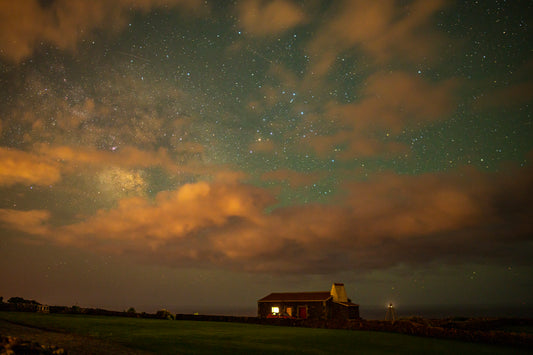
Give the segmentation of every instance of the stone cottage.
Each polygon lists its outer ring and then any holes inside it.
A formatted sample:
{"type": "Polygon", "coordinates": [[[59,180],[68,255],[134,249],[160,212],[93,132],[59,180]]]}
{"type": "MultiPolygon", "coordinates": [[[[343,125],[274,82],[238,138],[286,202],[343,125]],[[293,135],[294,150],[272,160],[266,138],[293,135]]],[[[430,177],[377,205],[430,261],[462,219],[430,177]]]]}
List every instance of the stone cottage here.
{"type": "Polygon", "coordinates": [[[334,283],[329,291],[272,293],[258,300],[258,317],[263,318],[284,318],[307,319],[355,319],[359,318],[359,305],[352,303],[347,296],[343,283],[334,283]]]}

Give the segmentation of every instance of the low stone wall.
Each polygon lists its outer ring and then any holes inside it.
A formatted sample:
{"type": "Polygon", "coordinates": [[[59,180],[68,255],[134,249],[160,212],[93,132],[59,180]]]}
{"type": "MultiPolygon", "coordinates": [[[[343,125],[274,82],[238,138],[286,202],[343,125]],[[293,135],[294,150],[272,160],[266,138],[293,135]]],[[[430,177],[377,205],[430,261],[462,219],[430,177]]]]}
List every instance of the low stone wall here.
{"type": "Polygon", "coordinates": [[[420,322],[408,320],[400,320],[395,322],[377,321],[366,321],[362,320],[358,322],[350,322],[345,329],[394,332],[404,334],[435,338],[459,340],[464,341],[517,346],[529,347],[533,346],[533,334],[523,333],[517,333],[498,330],[483,330],[483,327],[477,328],[475,324],[461,328],[454,326],[445,327],[431,324],[431,322],[420,322]]]}
{"type": "Polygon", "coordinates": [[[184,314],[176,314],[175,317],[176,320],[181,320],[204,321],[227,322],[249,323],[261,324],[260,319],[256,317],[240,316],[211,315],[184,314]]]}
{"type": "Polygon", "coordinates": [[[282,326],[318,328],[390,332],[418,336],[493,344],[508,345],[523,347],[533,347],[533,334],[509,332],[495,329],[509,325],[522,325],[533,326],[533,320],[525,319],[473,319],[461,322],[456,322],[449,320],[428,320],[420,318],[415,319],[399,320],[394,322],[386,321],[360,319],[356,320],[320,320],[298,319],[285,319],[210,315],[176,314],[176,320],[186,320],[247,323],[282,326]]]}
{"type": "Polygon", "coordinates": [[[50,313],[67,314],[81,314],[85,315],[108,316],[124,317],[139,318],[149,318],[154,319],[158,318],[156,314],[147,313],[143,312],[142,313],[113,311],[103,309],[95,308],[83,308],[75,306],[71,307],[61,306],[49,306],[50,313]]]}

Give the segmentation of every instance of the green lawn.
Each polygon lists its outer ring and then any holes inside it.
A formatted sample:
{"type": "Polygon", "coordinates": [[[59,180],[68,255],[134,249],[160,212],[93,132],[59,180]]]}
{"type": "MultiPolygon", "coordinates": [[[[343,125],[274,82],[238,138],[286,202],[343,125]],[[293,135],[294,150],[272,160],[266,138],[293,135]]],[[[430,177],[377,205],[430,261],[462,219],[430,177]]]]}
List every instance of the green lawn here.
{"type": "Polygon", "coordinates": [[[279,353],[288,354],[355,354],[498,354],[517,354],[524,353],[522,349],[417,337],[390,333],[357,331],[299,328],[215,322],[156,320],[114,317],[4,312],[0,312],[0,319],[8,320],[49,329],[60,330],[110,341],[132,348],[154,352],[160,354],[248,354],[252,353],[269,354],[279,353]]]}

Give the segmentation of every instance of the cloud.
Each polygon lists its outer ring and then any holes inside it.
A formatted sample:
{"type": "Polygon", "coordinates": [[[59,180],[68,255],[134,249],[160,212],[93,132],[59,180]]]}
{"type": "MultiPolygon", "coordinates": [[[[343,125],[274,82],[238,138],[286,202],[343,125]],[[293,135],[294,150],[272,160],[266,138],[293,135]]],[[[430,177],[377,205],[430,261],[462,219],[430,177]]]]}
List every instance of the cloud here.
{"type": "Polygon", "coordinates": [[[117,1],[95,0],[83,0],[79,1],[59,0],[52,1],[25,0],[21,1],[0,1],[0,48],[2,48],[0,55],[9,61],[18,62],[32,55],[35,49],[43,42],[49,43],[63,50],[74,50],[80,41],[90,35],[94,30],[103,29],[114,31],[119,31],[126,25],[133,9],[147,12],[154,8],[170,5],[184,8],[191,13],[196,13],[202,9],[203,2],[199,0],[176,0],[172,1],[152,0],[121,0],[117,1]]]}
{"type": "Polygon", "coordinates": [[[211,258],[218,252],[210,247],[207,232],[243,220],[260,223],[262,209],[274,199],[265,191],[249,186],[228,183],[224,184],[200,182],[193,184],[187,184],[174,191],[160,192],[153,201],[138,197],[121,200],[117,209],[99,211],[96,215],[80,223],[63,227],[59,233],[61,240],[66,243],[100,249],[104,247],[110,252],[123,252],[128,249],[141,254],[148,248],[162,253],[163,258],[169,257],[163,250],[168,250],[176,256],[175,263],[180,263],[180,256],[187,260],[202,259],[200,252],[205,249],[205,258],[211,258]]]}
{"type": "Polygon", "coordinates": [[[472,96],[474,97],[473,108],[477,110],[492,110],[504,107],[506,109],[518,108],[523,105],[528,105],[533,99],[533,60],[528,60],[520,67],[516,71],[512,72],[512,78],[510,82],[504,82],[504,86],[499,85],[503,82],[494,79],[494,77],[487,77],[483,82],[479,82],[471,89],[474,90],[472,96]],[[496,85],[499,81],[498,87],[496,85]]]}
{"type": "Polygon", "coordinates": [[[9,209],[0,209],[0,224],[2,224],[10,229],[33,235],[44,236],[49,235],[50,231],[50,227],[47,223],[50,217],[49,211],[41,210],[21,211],[9,209]]]}
{"type": "Polygon", "coordinates": [[[488,108],[501,107],[514,107],[531,103],[533,100],[533,82],[524,82],[511,85],[507,87],[496,90],[490,93],[481,99],[479,104],[488,108]]]}
{"type": "Polygon", "coordinates": [[[391,127],[398,131],[406,125],[411,123],[430,122],[442,117],[452,112],[455,107],[456,99],[453,94],[458,82],[452,79],[435,83],[430,83],[417,76],[401,72],[394,72],[390,73],[377,73],[370,76],[366,81],[364,88],[361,93],[363,98],[361,103],[343,106],[345,113],[340,115],[360,126],[376,125],[387,128],[391,127]]]}
{"type": "MultiPolygon", "coordinates": [[[[141,191],[145,181],[140,175],[143,169],[158,167],[173,175],[194,176],[216,176],[225,172],[228,167],[206,163],[200,163],[194,160],[181,159],[181,151],[173,154],[163,147],[156,150],[145,149],[129,146],[122,146],[114,150],[102,150],[69,146],[54,146],[43,144],[36,144],[34,148],[35,155],[54,162],[58,169],[64,174],[72,174],[82,172],[98,172],[98,179],[101,184],[103,176],[115,175],[116,181],[121,181],[128,186],[132,183],[137,187],[127,190],[132,191],[141,191]],[[124,179],[128,179],[132,182],[126,183],[124,179]]],[[[203,149],[201,145],[184,143],[185,154],[199,154],[203,149]]]]}
{"type": "Polygon", "coordinates": [[[83,165],[98,166],[109,166],[134,167],[138,168],[154,166],[160,166],[171,169],[175,169],[176,164],[170,157],[166,149],[162,148],[156,151],[142,150],[135,147],[125,146],[113,151],[111,150],[107,151],[88,148],[83,148],[67,146],[51,146],[43,144],[38,144],[35,149],[37,152],[54,160],[65,164],[66,168],[71,167],[75,168],[83,165]]]}
{"type": "Polygon", "coordinates": [[[306,16],[300,7],[289,1],[281,0],[266,1],[258,0],[243,1],[239,6],[238,10],[240,21],[245,31],[254,35],[262,36],[280,33],[306,22],[306,16]]]}
{"type": "Polygon", "coordinates": [[[332,14],[325,14],[326,19],[330,17],[318,31],[309,48],[313,60],[312,73],[321,76],[328,72],[336,58],[342,52],[356,49],[363,51],[377,62],[384,62],[396,59],[412,61],[432,57],[440,41],[440,37],[429,28],[428,23],[431,17],[445,5],[445,1],[431,1],[417,0],[401,7],[398,1],[391,0],[377,1],[351,0],[336,3],[333,7],[332,14]]]}
{"type": "MultiPolygon", "coordinates": [[[[125,146],[113,151],[106,151],[89,148],[83,148],[68,146],[52,146],[45,144],[36,144],[30,152],[4,147],[0,147],[0,186],[11,186],[17,184],[31,184],[43,186],[54,184],[61,181],[63,175],[87,171],[102,170],[99,174],[101,182],[104,176],[114,175],[117,181],[121,181],[124,186],[136,186],[132,190],[139,191],[140,186],[144,185],[138,171],[127,171],[124,169],[141,169],[153,167],[160,167],[169,172],[177,174],[210,175],[219,173],[226,168],[219,166],[211,166],[207,164],[181,163],[168,153],[167,149],[161,148],[156,151],[139,149],[135,147],[125,146]]],[[[187,145],[187,152],[198,152],[202,150],[201,146],[196,147],[187,145]]]]}
{"type": "Polygon", "coordinates": [[[486,174],[473,170],[444,174],[428,174],[417,176],[398,175],[391,173],[382,174],[366,181],[349,183],[335,205],[297,206],[275,210],[270,217],[269,229],[257,231],[257,235],[262,235],[274,244],[278,242],[281,246],[272,253],[265,256],[258,250],[254,260],[265,262],[264,267],[276,269],[276,260],[293,260],[294,264],[284,266],[295,270],[317,272],[329,270],[386,268],[400,264],[425,264],[437,261],[446,263],[490,259],[509,260],[515,258],[515,262],[527,262],[527,253],[516,253],[520,248],[531,249],[527,246],[533,231],[528,219],[532,217],[532,203],[524,198],[532,190],[533,172],[531,168],[518,171],[514,168],[512,173],[486,174]],[[471,181],[476,181],[476,186],[472,186],[471,181]]]}
{"type": "MultiPolygon", "coordinates": [[[[471,169],[447,173],[436,173],[414,176],[384,173],[364,181],[355,181],[344,185],[344,192],[338,195],[334,204],[311,204],[277,208],[270,212],[265,212],[276,203],[274,196],[267,190],[230,180],[186,184],[174,191],[160,192],[153,201],[143,197],[123,199],[116,208],[98,211],[95,215],[77,223],[55,228],[47,236],[61,245],[88,249],[96,252],[124,254],[147,262],[177,267],[206,265],[257,272],[300,272],[319,273],[351,269],[363,272],[375,269],[384,269],[402,264],[423,265],[435,262],[444,263],[474,262],[490,259],[499,262],[530,263],[531,223],[533,204],[528,198],[533,192],[533,170],[529,167],[510,169],[502,173],[484,173],[471,169]]],[[[28,223],[13,223],[14,218],[4,211],[1,219],[28,233],[45,218],[41,215],[28,223]]],[[[36,234],[41,234],[45,231],[35,227],[36,234]]]]}
{"type": "Polygon", "coordinates": [[[25,184],[48,185],[53,184],[60,180],[61,176],[60,166],[50,159],[19,150],[0,147],[0,186],[9,186],[20,183],[25,184]]]}
{"type": "Polygon", "coordinates": [[[326,121],[335,125],[333,133],[326,135],[311,136],[303,141],[313,147],[318,154],[329,154],[338,146],[345,146],[338,156],[344,159],[350,159],[356,157],[370,157],[374,156],[393,157],[406,152],[407,146],[391,140],[385,141],[387,135],[399,134],[405,127],[429,123],[440,119],[452,113],[456,106],[457,99],[454,93],[458,81],[452,79],[435,83],[429,82],[417,76],[408,74],[404,72],[395,72],[383,73],[379,72],[369,76],[358,93],[359,101],[349,104],[343,104],[336,102],[327,103],[324,113],[320,116],[310,119],[326,121]]]}

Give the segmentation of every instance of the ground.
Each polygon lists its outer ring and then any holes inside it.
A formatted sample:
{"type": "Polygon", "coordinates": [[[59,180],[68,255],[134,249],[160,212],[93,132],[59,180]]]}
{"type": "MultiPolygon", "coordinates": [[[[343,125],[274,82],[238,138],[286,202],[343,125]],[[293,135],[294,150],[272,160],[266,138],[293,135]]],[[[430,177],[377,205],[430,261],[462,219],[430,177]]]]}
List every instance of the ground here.
{"type": "Polygon", "coordinates": [[[85,355],[101,353],[103,348],[106,352],[116,354],[150,354],[150,353],[130,348],[111,342],[102,340],[87,336],[53,330],[46,330],[14,323],[0,319],[0,334],[6,336],[13,336],[23,340],[36,342],[43,345],[54,346],[65,349],[68,354],[74,354],[85,355]]]}

